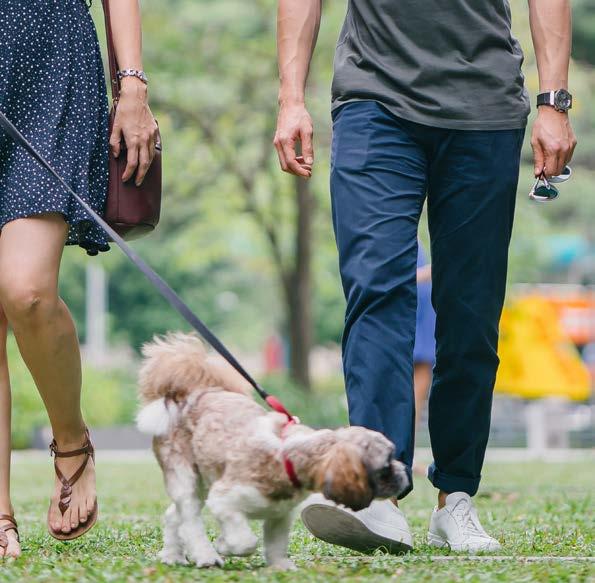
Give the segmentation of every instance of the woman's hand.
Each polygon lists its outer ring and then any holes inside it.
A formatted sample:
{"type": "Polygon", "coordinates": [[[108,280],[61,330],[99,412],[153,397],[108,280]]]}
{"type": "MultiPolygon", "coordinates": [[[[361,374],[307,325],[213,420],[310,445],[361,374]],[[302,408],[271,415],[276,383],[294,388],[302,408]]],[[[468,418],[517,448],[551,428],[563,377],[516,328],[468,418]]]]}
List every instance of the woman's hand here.
{"type": "Polygon", "coordinates": [[[130,180],[136,173],[135,182],[137,186],[141,185],[155,155],[155,146],[159,138],[158,127],[148,105],[147,86],[135,77],[124,77],[122,81],[119,101],[116,108],[116,113],[110,143],[113,155],[117,158],[120,154],[122,140],[124,140],[127,150],[127,165],[122,176],[124,182],[130,180]]]}

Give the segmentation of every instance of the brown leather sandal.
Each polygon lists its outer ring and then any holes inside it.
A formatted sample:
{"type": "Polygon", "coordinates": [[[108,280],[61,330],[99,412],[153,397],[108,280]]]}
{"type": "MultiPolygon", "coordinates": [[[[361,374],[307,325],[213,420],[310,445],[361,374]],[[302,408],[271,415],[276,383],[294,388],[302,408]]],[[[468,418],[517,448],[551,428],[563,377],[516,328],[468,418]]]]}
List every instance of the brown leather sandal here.
{"type": "MultiPolygon", "coordinates": [[[[66,452],[59,452],[55,438],[49,446],[50,454],[54,456],[54,466],[55,472],[62,485],[60,496],[59,509],[63,516],[70,505],[71,499],[72,487],[80,478],[89,461],[89,457],[95,460],[95,455],[94,448],[91,441],[88,429],[85,429],[86,441],[83,447],[79,449],[66,452]],[[83,454],[86,454],[85,460],[73,475],[68,480],[57,466],[57,458],[62,457],[72,457],[83,454]]],[[[67,533],[53,530],[50,523],[50,514],[48,509],[48,516],[47,521],[49,534],[58,540],[64,541],[73,540],[81,536],[90,530],[96,524],[98,513],[98,504],[96,500],[94,506],[85,523],[79,523],[79,526],[67,533]]]]}
{"type": "Polygon", "coordinates": [[[12,529],[16,534],[17,541],[20,542],[17,522],[13,516],[6,514],[0,514],[0,520],[8,521],[9,524],[0,525],[0,546],[5,552],[7,547],[8,547],[9,541],[6,533],[12,529]]]}

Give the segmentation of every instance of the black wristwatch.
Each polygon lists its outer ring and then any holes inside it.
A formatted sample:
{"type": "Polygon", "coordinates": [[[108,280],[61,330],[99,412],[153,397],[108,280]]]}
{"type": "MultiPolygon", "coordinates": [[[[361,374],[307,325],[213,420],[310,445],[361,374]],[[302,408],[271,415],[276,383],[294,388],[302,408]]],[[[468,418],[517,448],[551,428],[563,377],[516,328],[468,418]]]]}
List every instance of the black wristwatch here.
{"type": "Polygon", "coordinates": [[[559,90],[542,93],[537,95],[537,106],[545,105],[554,107],[556,111],[567,113],[572,107],[572,96],[566,89],[559,89],[559,90]]]}

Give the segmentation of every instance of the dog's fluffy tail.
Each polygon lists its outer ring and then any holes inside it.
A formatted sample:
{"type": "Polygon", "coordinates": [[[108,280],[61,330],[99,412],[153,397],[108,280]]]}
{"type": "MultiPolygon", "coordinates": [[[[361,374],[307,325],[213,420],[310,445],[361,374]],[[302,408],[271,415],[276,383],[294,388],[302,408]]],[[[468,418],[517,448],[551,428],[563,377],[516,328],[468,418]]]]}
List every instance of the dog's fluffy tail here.
{"type": "Polygon", "coordinates": [[[179,417],[179,406],[163,397],[153,401],[141,408],[137,415],[136,422],[139,431],[153,436],[160,436],[168,434],[171,429],[176,423],[179,417]]]}
{"type": "Polygon", "coordinates": [[[184,404],[191,393],[217,389],[245,394],[250,393],[250,385],[229,365],[220,359],[208,355],[202,342],[195,334],[169,333],[164,336],[154,338],[153,341],[144,345],[142,351],[144,358],[139,374],[139,395],[142,407],[137,417],[137,425],[140,431],[153,435],[166,435],[179,417],[180,405],[184,404]]]}

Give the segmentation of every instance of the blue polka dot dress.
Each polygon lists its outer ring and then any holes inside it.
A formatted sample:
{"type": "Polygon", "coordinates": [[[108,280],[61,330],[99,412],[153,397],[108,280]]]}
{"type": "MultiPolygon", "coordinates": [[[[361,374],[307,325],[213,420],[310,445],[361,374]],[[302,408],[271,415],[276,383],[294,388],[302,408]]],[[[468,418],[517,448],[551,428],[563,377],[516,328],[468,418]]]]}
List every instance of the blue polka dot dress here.
{"type": "MultiPolygon", "coordinates": [[[[96,32],[85,0],[0,0],[0,109],[51,164],[73,189],[98,212],[103,213],[106,199],[108,172],[108,107],[104,74],[96,32]]],[[[22,148],[18,147],[0,129],[0,229],[11,220],[52,212],[61,213],[70,227],[67,243],[82,246],[91,256],[109,249],[107,237],[73,198],[40,166],[22,148]]]]}

